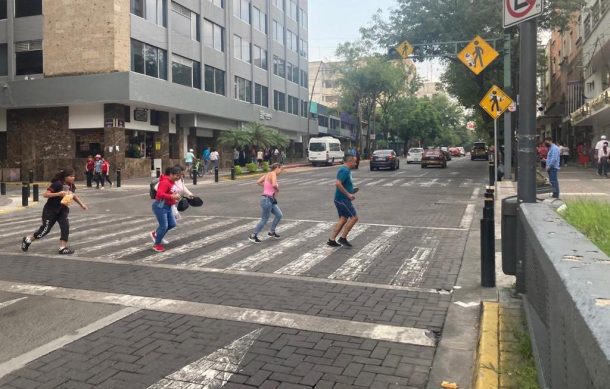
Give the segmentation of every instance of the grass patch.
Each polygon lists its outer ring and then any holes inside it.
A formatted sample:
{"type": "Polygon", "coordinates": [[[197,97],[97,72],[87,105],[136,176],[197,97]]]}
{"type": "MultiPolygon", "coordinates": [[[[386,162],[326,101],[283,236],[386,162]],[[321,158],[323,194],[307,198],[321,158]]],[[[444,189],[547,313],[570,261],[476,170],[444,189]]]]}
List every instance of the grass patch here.
{"type": "Polygon", "coordinates": [[[529,333],[523,328],[513,330],[514,335],[517,340],[517,352],[521,359],[513,371],[516,385],[517,388],[526,389],[539,389],[537,371],[535,363],[529,333]]]}
{"type": "Polygon", "coordinates": [[[585,235],[605,253],[610,256],[610,234],[607,232],[610,231],[610,204],[591,200],[578,200],[567,202],[567,208],[562,214],[565,220],[585,235]]]}

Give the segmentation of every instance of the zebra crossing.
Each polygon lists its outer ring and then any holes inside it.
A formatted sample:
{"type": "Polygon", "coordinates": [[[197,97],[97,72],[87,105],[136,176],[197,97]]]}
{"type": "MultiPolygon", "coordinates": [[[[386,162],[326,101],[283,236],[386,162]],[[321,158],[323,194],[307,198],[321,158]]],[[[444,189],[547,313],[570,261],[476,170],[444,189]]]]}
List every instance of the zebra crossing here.
{"type": "MultiPolygon", "coordinates": [[[[112,215],[112,222],[108,222],[110,215],[99,215],[75,220],[71,224],[71,245],[77,252],[70,258],[92,261],[124,263],[145,266],[160,266],[181,269],[258,273],[280,276],[314,278],[339,281],[371,283],[370,276],[374,269],[395,268],[397,272],[376,278],[373,284],[379,284],[410,287],[420,287],[425,279],[427,270],[434,262],[441,240],[431,237],[443,232],[423,229],[419,226],[388,226],[376,224],[357,224],[348,237],[355,247],[350,249],[329,247],[325,244],[333,222],[302,220],[284,220],[279,227],[280,239],[267,238],[265,234],[261,234],[264,239],[261,244],[254,244],[246,239],[258,221],[251,218],[203,216],[197,217],[186,217],[178,222],[178,227],[165,237],[170,241],[164,253],[153,253],[150,232],[156,226],[152,217],[112,215]]],[[[22,220],[12,219],[0,220],[3,232],[0,236],[0,250],[17,255],[39,255],[56,258],[55,243],[59,233],[59,227],[54,228],[44,240],[34,242],[27,253],[21,253],[19,246],[20,236],[36,228],[36,217],[22,220]]]]}
{"type": "MultiPolygon", "coordinates": [[[[415,177],[407,177],[371,178],[354,178],[354,185],[368,187],[408,187],[431,188],[444,188],[448,187],[471,188],[479,183],[471,178],[457,178],[453,177],[449,178],[415,177]]],[[[282,188],[300,187],[307,186],[332,186],[336,183],[334,178],[282,178],[279,181],[282,188]]],[[[252,186],[256,184],[251,181],[235,184],[238,186],[252,186]]]]}

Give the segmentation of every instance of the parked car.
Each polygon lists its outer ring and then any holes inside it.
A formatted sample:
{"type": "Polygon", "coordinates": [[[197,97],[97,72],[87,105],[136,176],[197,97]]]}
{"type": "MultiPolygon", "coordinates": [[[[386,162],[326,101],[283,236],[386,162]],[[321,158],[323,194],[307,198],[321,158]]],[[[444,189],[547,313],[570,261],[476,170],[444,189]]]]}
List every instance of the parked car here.
{"type": "Polygon", "coordinates": [[[455,147],[451,147],[450,146],[449,151],[452,157],[459,157],[461,156],[461,152],[460,152],[459,148],[455,147]]]}
{"type": "Polygon", "coordinates": [[[398,156],[394,150],[375,150],[372,155],[370,162],[370,170],[372,171],[376,169],[384,168],[388,168],[391,170],[395,170],[400,168],[400,162],[398,156]]]}
{"type": "Polygon", "coordinates": [[[342,149],[340,141],[338,139],[328,136],[324,136],[326,137],[312,138],[311,137],[308,148],[308,157],[309,161],[313,166],[320,165],[331,165],[337,162],[343,161],[344,153],[342,149]]]}
{"type": "Polygon", "coordinates": [[[489,160],[488,148],[487,147],[485,142],[474,142],[473,147],[471,151],[471,160],[479,159],[488,160],[489,160]]]}
{"type": "Polygon", "coordinates": [[[466,154],[465,148],[460,146],[458,148],[460,152],[460,154],[461,156],[465,156],[466,154]]]}
{"type": "Polygon", "coordinates": [[[407,163],[420,163],[421,161],[422,156],[423,152],[423,148],[411,148],[408,150],[407,157],[407,163]]]}
{"type": "Polygon", "coordinates": [[[429,166],[439,166],[443,168],[447,168],[447,160],[445,154],[442,150],[438,149],[428,149],[423,152],[421,163],[421,168],[425,168],[429,166]]]}

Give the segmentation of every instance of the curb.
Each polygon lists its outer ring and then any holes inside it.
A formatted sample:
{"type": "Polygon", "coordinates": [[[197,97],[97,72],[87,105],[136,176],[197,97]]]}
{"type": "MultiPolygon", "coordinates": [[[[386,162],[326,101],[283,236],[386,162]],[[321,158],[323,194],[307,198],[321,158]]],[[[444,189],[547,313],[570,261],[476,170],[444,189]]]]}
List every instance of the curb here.
{"type": "Polygon", "coordinates": [[[499,387],[499,303],[495,302],[483,302],[483,310],[481,320],[479,343],[478,353],[474,380],[475,382],[474,389],[490,389],[499,387]]]}
{"type": "Polygon", "coordinates": [[[16,205],[16,201],[17,202],[22,198],[19,196],[16,197],[10,197],[8,198],[12,201],[9,204],[4,206],[0,207],[0,215],[4,215],[16,212],[25,210],[36,206],[41,202],[39,201],[37,202],[29,201],[28,206],[24,207],[20,205],[16,205]]]}

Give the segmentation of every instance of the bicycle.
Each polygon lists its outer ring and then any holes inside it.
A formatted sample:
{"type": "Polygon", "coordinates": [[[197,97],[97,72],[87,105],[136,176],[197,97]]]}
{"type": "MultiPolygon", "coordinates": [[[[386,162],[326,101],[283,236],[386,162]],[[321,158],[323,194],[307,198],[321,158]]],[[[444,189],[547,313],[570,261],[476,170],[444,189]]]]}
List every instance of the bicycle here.
{"type": "Polygon", "coordinates": [[[203,164],[200,162],[202,161],[198,159],[193,161],[193,164],[190,170],[189,171],[189,177],[192,178],[193,178],[193,171],[196,171],[198,177],[203,177],[203,164]]]}

